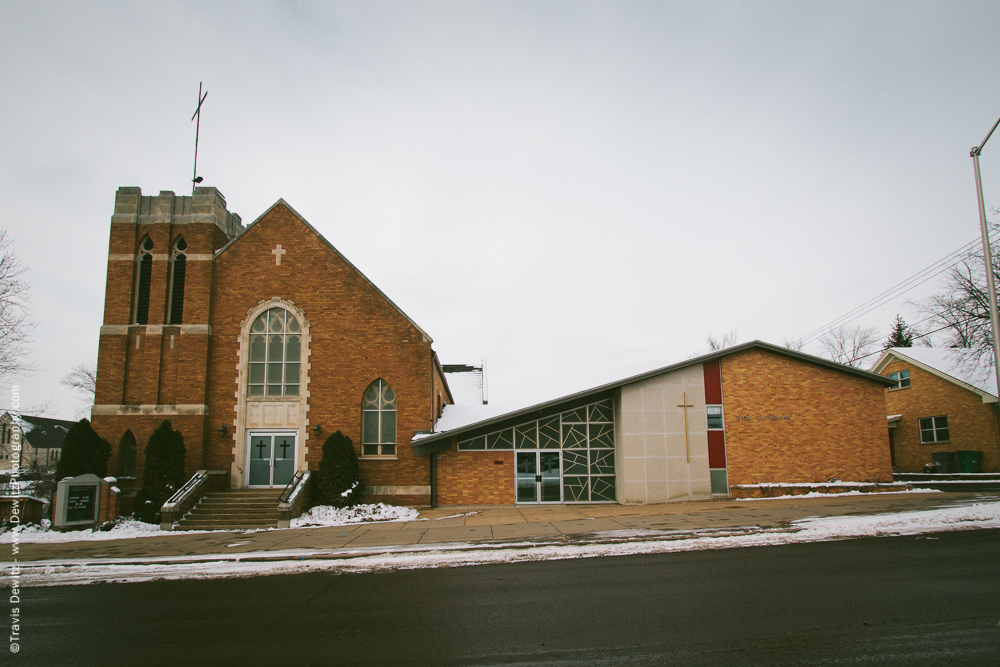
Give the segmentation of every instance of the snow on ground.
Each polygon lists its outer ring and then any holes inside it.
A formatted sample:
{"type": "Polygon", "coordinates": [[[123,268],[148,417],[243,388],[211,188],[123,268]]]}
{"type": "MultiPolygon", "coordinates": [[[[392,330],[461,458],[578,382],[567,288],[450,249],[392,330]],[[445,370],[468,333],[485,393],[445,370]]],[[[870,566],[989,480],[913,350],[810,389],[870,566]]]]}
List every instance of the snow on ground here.
{"type": "Polygon", "coordinates": [[[291,528],[346,525],[360,523],[388,521],[412,521],[418,519],[419,511],[410,508],[394,506],[378,503],[339,509],[329,506],[317,506],[290,522],[291,528]]]}
{"type": "MultiPolygon", "coordinates": [[[[161,531],[159,525],[146,523],[126,517],[109,530],[54,531],[50,529],[50,523],[46,520],[42,526],[30,525],[21,529],[18,541],[22,543],[46,543],[113,540],[155,536],[171,536],[209,532],[213,531],[161,531]]],[[[409,508],[380,504],[359,505],[339,510],[328,506],[318,506],[291,522],[291,528],[319,527],[365,523],[415,520],[420,512],[409,508]]],[[[0,534],[0,544],[9,544],[14,540],[10,531],[0,534]]],[[[271,527],[241,532],[256,532],[260,530],[277,530],[271,527]]]]}
{"type": "Polygon", "coordinates": [[[789,527],[764,529],[754,526],[725,529],[702,529],[694,531],[630,530],[574,536],[575,543],[566,544],[563,537],[513,542],[455,543],[344,549],[294,549],[226,554],[154,558],[80,559],[21,562],[18,571],[21,587],[82,584],[101,582],[136,582],[160,579],[224,578],[325,571],[336,573],[364,572],[610,556],[631,555],[801,543],[868,537],[911,535],[963,529],[1000,529],[1000,501],[929,510],[864,516],[816,517],[794,521],[789,527]]]}
{"type": "MultiPolygon", "coordinates": [[[[834,493],[811,492],[804,494],[754,498],[738,498],[733,500],[740,502],[745,501],[814,498],[827,498],[847,496],[872,496],[873,494],[868,492],[854,491],[847,491],[834,493]]],[[[922,493],[944,493],[937,489],[918,489],[887,492],[879,492],[877,496],[899,494],[922,493]]]]}

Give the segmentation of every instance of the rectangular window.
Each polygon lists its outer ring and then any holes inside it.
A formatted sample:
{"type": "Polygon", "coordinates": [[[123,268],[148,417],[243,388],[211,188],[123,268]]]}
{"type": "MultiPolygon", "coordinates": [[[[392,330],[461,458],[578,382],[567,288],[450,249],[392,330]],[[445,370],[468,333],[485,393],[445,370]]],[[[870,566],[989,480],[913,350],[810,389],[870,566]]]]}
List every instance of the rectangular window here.
{"type": "Polygon", "coordinates": [[[922,418],[919,419],[919,424],[921,443],[927,443],[946,442],[950,440],[948,422],[946,416],[934,416],[936,417],[922,418]]]}
{"type": "Polygon", "coordinates": [[[706,406],[707,416],[707,429],[724,429],[722,405],[710,405],[706,406]]]}
{"type": "Polygon", "coordinates": [[[888,378],[896,381],[896,386],[892,389],[898,389],[910,387],[910,378],[908,370],[905,370],[888,374],[888,378]]]}

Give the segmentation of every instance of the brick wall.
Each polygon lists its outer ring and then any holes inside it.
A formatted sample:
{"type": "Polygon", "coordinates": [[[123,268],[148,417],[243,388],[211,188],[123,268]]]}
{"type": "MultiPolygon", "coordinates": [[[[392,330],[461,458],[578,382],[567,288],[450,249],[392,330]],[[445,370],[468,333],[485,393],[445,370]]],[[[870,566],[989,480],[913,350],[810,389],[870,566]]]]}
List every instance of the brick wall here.
{"type": "Polygon", "coordinates": [[[1000,446],[998,442],[998,407],[996,403],[983,403],[979,395],[904,361],[893,361],[882,370],[883,375],[909,369],[911,384],[909,388],[884,390],[887,413],[891,415],[902,414],[893,435],[896,467],[902,472],[923,472],[924,464],[933,463],[932,452],[941,451],[978,450],[984,452],[982,472],[1000,472],[1000,446]],[[923,417],[948,416],[949,441],[921,444],[918,420],[923,417]]]}
{"type": "Polygon", "coordinates": [[[781,355],[757,349],[722,357],[722,377],[729,485],[768,482],[822,482],[834,477],[847,481],[891,482],[892,478],[883,385],[859,377],[781,355]],[[774,421],[758,419],[763,415],[791,415],[791,419],[774,421]]]}
{"type": "Polygon", "coordinates": [[[515,504],[516,480],[513,451],[457,451],[457,446],[453,442],[453,447],[440,453],[437,462],[437,501],[439,505],[470,505],[515,504]]]}
{"type": "MultiPolygon", "coordinates": [[[[368,486],[428,486],[430,482],[429,458],[413,456],[410,442],[413,431],[432,428],[432,353],[430,341],[334,250],[329,247],[287,207],[279,203],[216,259],[212,295],[212,340],[209,354],[208,433],[215,433],[223,423],[232,431],[235,415],[238,373],[240,327],[248,312],[262,301],[276,296],[301,308],[310,324],[308,403],[307,465],[316,470],[322,456],[322,442],[315,441],[311,429],[319,423],[323,430],[320,441],[338,429],[353,440],[359,457],[362,477],[368,486]],[[397,457],[381,460],[361,457],[361,397],[368,385],[380,377],[391,385],[397,396],[397,457]],[[272,251],[279,243],[286,252],[277,266],[272,251]]],[[[233,460],[233,440],[210,436],[206,442],[204,467],[228,469],[233,460]]],[[[429,503],[429,494],[420,498],[420,505],[429,503]]]]}

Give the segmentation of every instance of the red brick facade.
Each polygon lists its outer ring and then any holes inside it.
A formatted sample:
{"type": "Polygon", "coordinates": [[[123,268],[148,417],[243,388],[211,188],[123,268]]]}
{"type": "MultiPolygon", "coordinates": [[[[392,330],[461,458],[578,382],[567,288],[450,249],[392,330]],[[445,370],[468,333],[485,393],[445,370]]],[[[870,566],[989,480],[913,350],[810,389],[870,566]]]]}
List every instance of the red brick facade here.
{"type": "Polygon", "coordinates": [[[847,481],[866,482],[892,482],[892,473],[882,385],[848,373],[759,349],[753,349],[721,357],[727,461],[730,485],[776,482],[824,482],[834,477],[847,481]]]}
{"type": "Polygon", "coordinates": [[[279,406],[289,417],[286,426],[298,432],[299,461],[314,470],[322,458],[322,441],[338,429],[350,437],[361,455],[361,397],[368,385],[380,378],[391,385],[397,400],[395,456],[359,459],[365,484],[383,495],[372,499],[423,505],[430,501],[430,460],[413,455],[410,440],[413,432],[432,429],[438,402],[451,403],[428,337],[283,201],[243,231],[215,188],[199,188],[193,198],[162,193],[157,197],[141,197],[138,188],[121,188],[112,221],[104,326],[100,343],[94,428],[113,444],[112,472],[121,467],[118,445],[128,429],[139,443],[138,471],[142,471],[144,443],[164,418],[185,435],[188,475],[201,468],[231,471],[234,486],[245,483],[244,439],[254,418],[247,414],[252,407],[265,416],[279,406]],[[249,320],[264,309],[277,306],[304,320],[301,398],[252,401],[246,397],[246,343],[249,320]],[[187,243],[183,325],[166,325],[171,266],[170,250],[181,233],[187,243]],[[134,324],[139,247],[147,234],[154,244],[147,325],[134,324]]]}
{"type": "Polygon", "coordinates": [[[884,375],[905,370],[910,372],[910,387],[885,390],[886,411],[890,415],[902,415],[892,434],[896,468],[901,472],[924,472],[924,464],[933,464],[932,452],[945,451],[978,450],[983,452],[982,472],[1000,472],[1000,431],[998,427],[998,406],[996,402],[984,403],[980,395],[907,361],[895,359],[879,371],[884,375]],[[919,418],[947,416],[949,441],[921,444],[919,418]]]}
{"type": "Polygon", "coordinates": [[[513,451],[493,451],[485,452],[457,451],[457,446],[453,443],[453,447],[438,454],[437,469],[437,502],[441,505],[469,505],[514,504],[515,500],[516,480],[513,451]]]}

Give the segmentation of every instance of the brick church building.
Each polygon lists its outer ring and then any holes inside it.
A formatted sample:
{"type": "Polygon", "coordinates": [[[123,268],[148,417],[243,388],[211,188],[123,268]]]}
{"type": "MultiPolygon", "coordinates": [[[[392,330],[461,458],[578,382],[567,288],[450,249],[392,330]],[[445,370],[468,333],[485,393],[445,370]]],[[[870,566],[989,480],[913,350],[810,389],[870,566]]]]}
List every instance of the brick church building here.
{"type": "Polygon", "coordinates": [[[113,445],[111,472],[125,478],[142,474],[144,445],[155,428],[166,419],[183,434],[187,452],[186,473],[208,469],[229,471],[231,487],[285,487],[295,471],[318,467],[325,438],[339,429],[356,442],[363,476],[373,499],[402,504],[429,504],[431,491],[429,458],[412,453],[411,434],[432,429],[437,415],[452,398],[429,336],[283,200],[279,201],[244,229],[239,216],[227,210],[225,198],[213,187],[198,187],[192,196],[175,196],[171,191],[144,197],[136,186],[118,189],[111,224],[104,321],[100,334],[96,399],[91,418],[96,431],[113,445]]]}
{"type": "Polygon", "coordinates": [[[143,465],[143,448],[154,429],[166,418],[185,436],[188,476],[201,469],[226,471],[231,488],[283,488],[297,471],[318,468],[325,438],[338,429],[353,439],[371,500],[403,505],[588,502],[653,503],[735,495],[740,485],[823,484],[833,478],[875,484],[892,483],[884,389],[892,380],[758,340],[505,414],[487,410],[482,366],[440,366],[430,337],[283,200],[276,203],[245,229],[216,188],[198,187],[191,197],[164,192],[148,197],[129,187],[118,189],[111,225],[104,324],[101,329],[93,427],[113,445],[111,472],[121,478],[136,477],[143,465]],[[479,396],[478,406],[461,406],[469,387],[479,396]]]}

